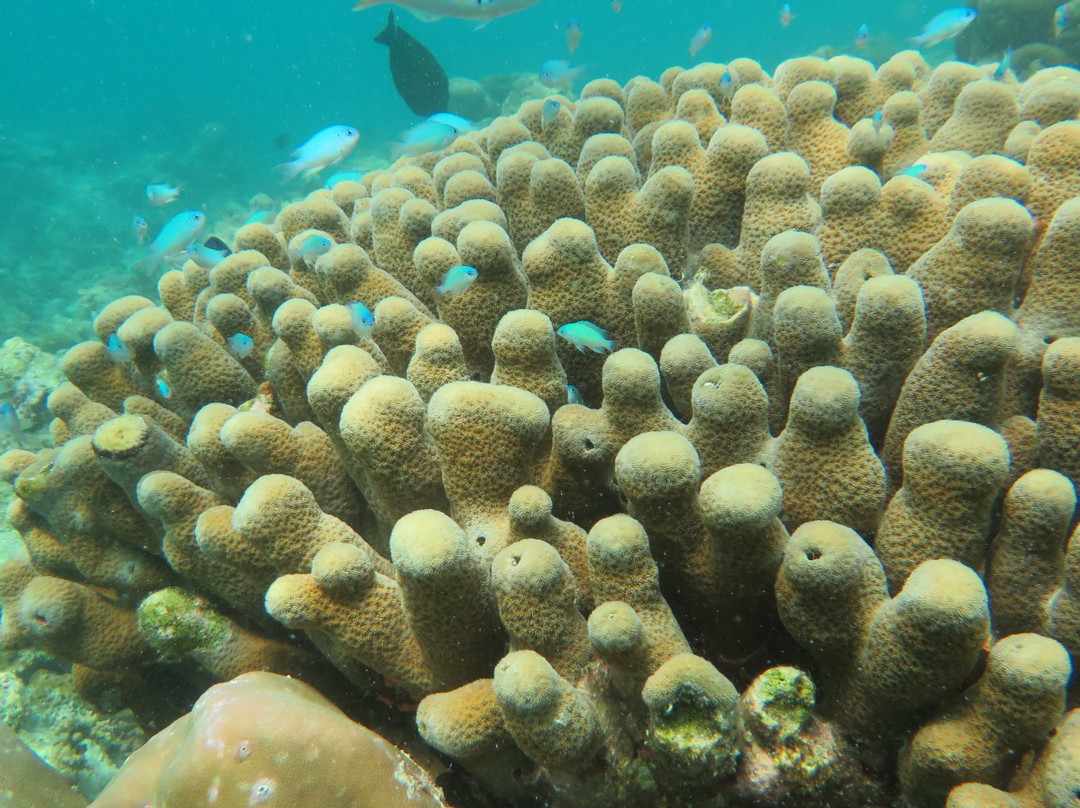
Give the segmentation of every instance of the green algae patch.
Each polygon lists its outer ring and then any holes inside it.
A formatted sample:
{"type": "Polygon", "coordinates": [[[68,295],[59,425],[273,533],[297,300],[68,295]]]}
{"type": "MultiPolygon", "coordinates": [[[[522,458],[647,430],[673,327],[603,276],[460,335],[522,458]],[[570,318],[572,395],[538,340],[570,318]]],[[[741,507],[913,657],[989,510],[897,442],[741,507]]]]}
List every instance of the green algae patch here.
{"type": "Polygon", "coordinates": [[[685,702],[671,706],[662,719],[655,722],[651,731],[652,738],[668,748],[682,750],[703,749],[711,746],[725,734],[728,728],[728,723],[723,717],[718,716],[714,705],[704,697],[701,704],[689,704],[685,702]]]}
{"type": "Polygon", "coordinates": [[[228,622],[199,598],[178,588],[170,588],[153,593],[142,601],[137,610],[138,630],[147,642],[164,657],[170,659],[179,659],[196,650],[216,645],[225,639],[229,632],[228,622]]]}
{"type": "Polygon", "coordinates": [[[36,462],[23,470],[16,479],[14,485],[15,493],[28,503],[33,505],[42,503],[47,489],[50,474],[53,468],[53,459],[56,453],[54,449],[43,453],[36,462]]]}
{"type": "Polygon", "coordinates": [[[663,715],[655,717],[649,728],[646,743],[656,755],[654,767],[667,770],[666,774],[696,780],[715,781],[734,776],[736,759],[733,716],[717,707],[716,702],[704,695],[699,699],[684,699],[670,705],[663,715]]]}
{"type": "Polygon", "coordinates": [[[810,677],[804,672],[793,667],[782,666],[768,669],[753,682],[744,694],[740,707],[748,741],[768,759],[775,778],[797,793],[810,794],[829,787],[832,782],[830,771],[841,764],[842,752],[832,732],[815,717],[816,689],[810,677]]]}
{"type": "Polygon", "coordinates": [[[724,289],[709,290],[702,283],[695,283],[685,291],[685,300],[689,316],[692,320],[719,325],[729,322],[747,308],[748,303],[745,291],[741,288],[728,290],[724,289]]]}
{"type": "Polygon", "coordinates": [[[816,702],[816,690],[809,676],[795,668],[783,666],[767,670],[757,681],[759,688],[755,695],[760,707],[756,720],[760,732],[778,742],[785,742],[800,732],[811,720],[816,702]]]}

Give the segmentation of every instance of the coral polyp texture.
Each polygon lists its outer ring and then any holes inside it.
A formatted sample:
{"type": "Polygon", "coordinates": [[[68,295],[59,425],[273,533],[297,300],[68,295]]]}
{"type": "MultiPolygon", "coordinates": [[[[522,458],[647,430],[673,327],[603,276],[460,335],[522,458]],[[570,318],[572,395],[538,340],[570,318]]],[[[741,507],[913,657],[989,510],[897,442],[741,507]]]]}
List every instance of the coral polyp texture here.
{"type": "Polygon", "coordinates": [[[108,305],[93,323],[98,340],[73,347],[63,362],[68,380],[50,396],[54,448],[4,454],[0,469],[17,494],[8,512],[30,558],[0,566],[0,648],[38,648],[70,660],[86,693],[146,712],[147,684],[160,675],[205,693],[191,712],[134,755],[95,806],[292,805],[291,792],[324,805],[777,806],[1066,806],[1080,795],[1080,722],[1071,670],[1080,649],[1080,532],[1075,528],[1080,439],[1080,71],[1050,67],[1024,80],[953,61],[932,69],[914,51],[878,67],[851,57],[790,59],[770,75],[750,59],[666,71],[660,79],[594,80],[550,117],[535,100],[438,152],[407,158],[287,205],[272,224],[246,224],[231,239],[234,252],[209,272],[190,262],[161,276],[160,303],[131,295],[108,305]],[[445,272],[464,263],[476,277],[461,293],[436,292],[445,272]],[[288,246],[314,232],[333,247],[312,262],[288,246]],[[354,325],[355,302],[374,313],[374,328],[354,325]],[[251,338],[252,353],[234,351],[238,333],[251,338]]]}

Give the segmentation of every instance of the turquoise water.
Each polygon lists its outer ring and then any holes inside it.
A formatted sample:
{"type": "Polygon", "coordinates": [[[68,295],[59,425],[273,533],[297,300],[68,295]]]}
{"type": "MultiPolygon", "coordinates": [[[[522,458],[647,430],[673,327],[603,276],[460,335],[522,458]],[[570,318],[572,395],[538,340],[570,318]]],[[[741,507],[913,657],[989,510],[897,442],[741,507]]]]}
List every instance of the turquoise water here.
{"type": "MultiPolygon", "coordinates": [[[[0,340],[17,333],[54,351],[88,335],[89,316],[122,290],[153,293],[155,274],[130,267],[141,255],[131,232],[132,217],[138,213],[150,220],[151,236],[170,215],[183,209],[204,208],[213,225],[243,215],[250,196],[263,191],[278,199],[298,196],[318,181],[280,186],[272,169],[291,149],[327,123],[346,123],[359,127],[362,141],[349,163],[371,165],[373,152],[385,158],[385,144],[416,120],[392,87],[385,48],[371,41],[385,24],[387,5],[353,13],[350,0],[133,2],[114,0],[62,0],[51,3],[5,3],[0,16],[0,190],[4,214],[0,219],[0,340]],[[147,182],[176,182],[185,188],[180,201],[162,209],[147,205],[143,190],[147,182]]],[[[398,22],[436,53],[449,75],[476,79],[503,73],[535,73],[544,59],[567,56],[564,28],[574,16],[584,33],[574,63],[587,65],[586,79],[608,76],[622,83],[638,73],[655,77],[672,64],[690,65],[687,43],[704,21],[714,23],[714,37],[696,59],[724,61],[746,55],[772,68],[781,60],[825,47],[852,51],[855,31],[866,22],[873,37],[865,56],[884,58],[944,4],[794,1],[792,23],[786,30],[779,24],[780,3],[626,1],[617,15],[608,0],[543,0],[536,6],[475,31],[472,22],[450,19],[424,24],[401,10],[398,22]]]]}

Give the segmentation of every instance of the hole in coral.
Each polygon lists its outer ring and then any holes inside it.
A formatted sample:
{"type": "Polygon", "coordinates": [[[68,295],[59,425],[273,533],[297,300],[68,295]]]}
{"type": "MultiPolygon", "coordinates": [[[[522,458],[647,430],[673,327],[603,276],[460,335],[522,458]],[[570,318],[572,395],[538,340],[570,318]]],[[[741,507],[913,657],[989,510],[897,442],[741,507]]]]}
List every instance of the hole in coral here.
{"type": "Polygon", "coordinates": [[[587,438],[584,442],[584,447],[587,451],[592,451],[595,447],[592,441],[587,438]]]}
{"type": "Polygon", "coordinates": [[[805,551],[805,556],[808,561],[814,561],[819,560],[822,556],[821,551],[815,548],[810,548],[805,551]]]}
{"type": "Polygon", "coordinates": [[[485,545],[486,541],[486,537],[482,535],[477,537],[476,541],[477,541],[478,546],[482,547],[485,545]]]}
{"type": "Polygon", "coordinates": [[[521,558],[519,555],[516,555],[511,558],[511,566],[517,566],[520,562],[521,558]]]}
{"type": "Polygon", "coordinates": [[[272,799],[276,791],[276,784],[273,779],[264,777],[254,783],[250,791],[248,805],[252,806],[265,804],[272,799]]]}

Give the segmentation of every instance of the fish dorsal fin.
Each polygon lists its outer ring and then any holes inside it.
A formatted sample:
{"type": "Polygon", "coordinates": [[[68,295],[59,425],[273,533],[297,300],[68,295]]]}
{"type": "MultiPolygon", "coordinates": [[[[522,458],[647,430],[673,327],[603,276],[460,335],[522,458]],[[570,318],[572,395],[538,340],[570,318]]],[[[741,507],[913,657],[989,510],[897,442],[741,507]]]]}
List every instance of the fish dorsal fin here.
{"type": "Polygon", "coordinates": [[[221,251],[232,252],[225,242],[216,236],[211,236],[204,242],[204,246],[210,249],[221,251]]]}
{"type": "Polygon", "coordinates": [[[375,36],[374,41],[377,43],[392,46],[397,34],[395,19],[393,9],[388,10],[388,19],[386,27],[380,33],[375,36]]]}

